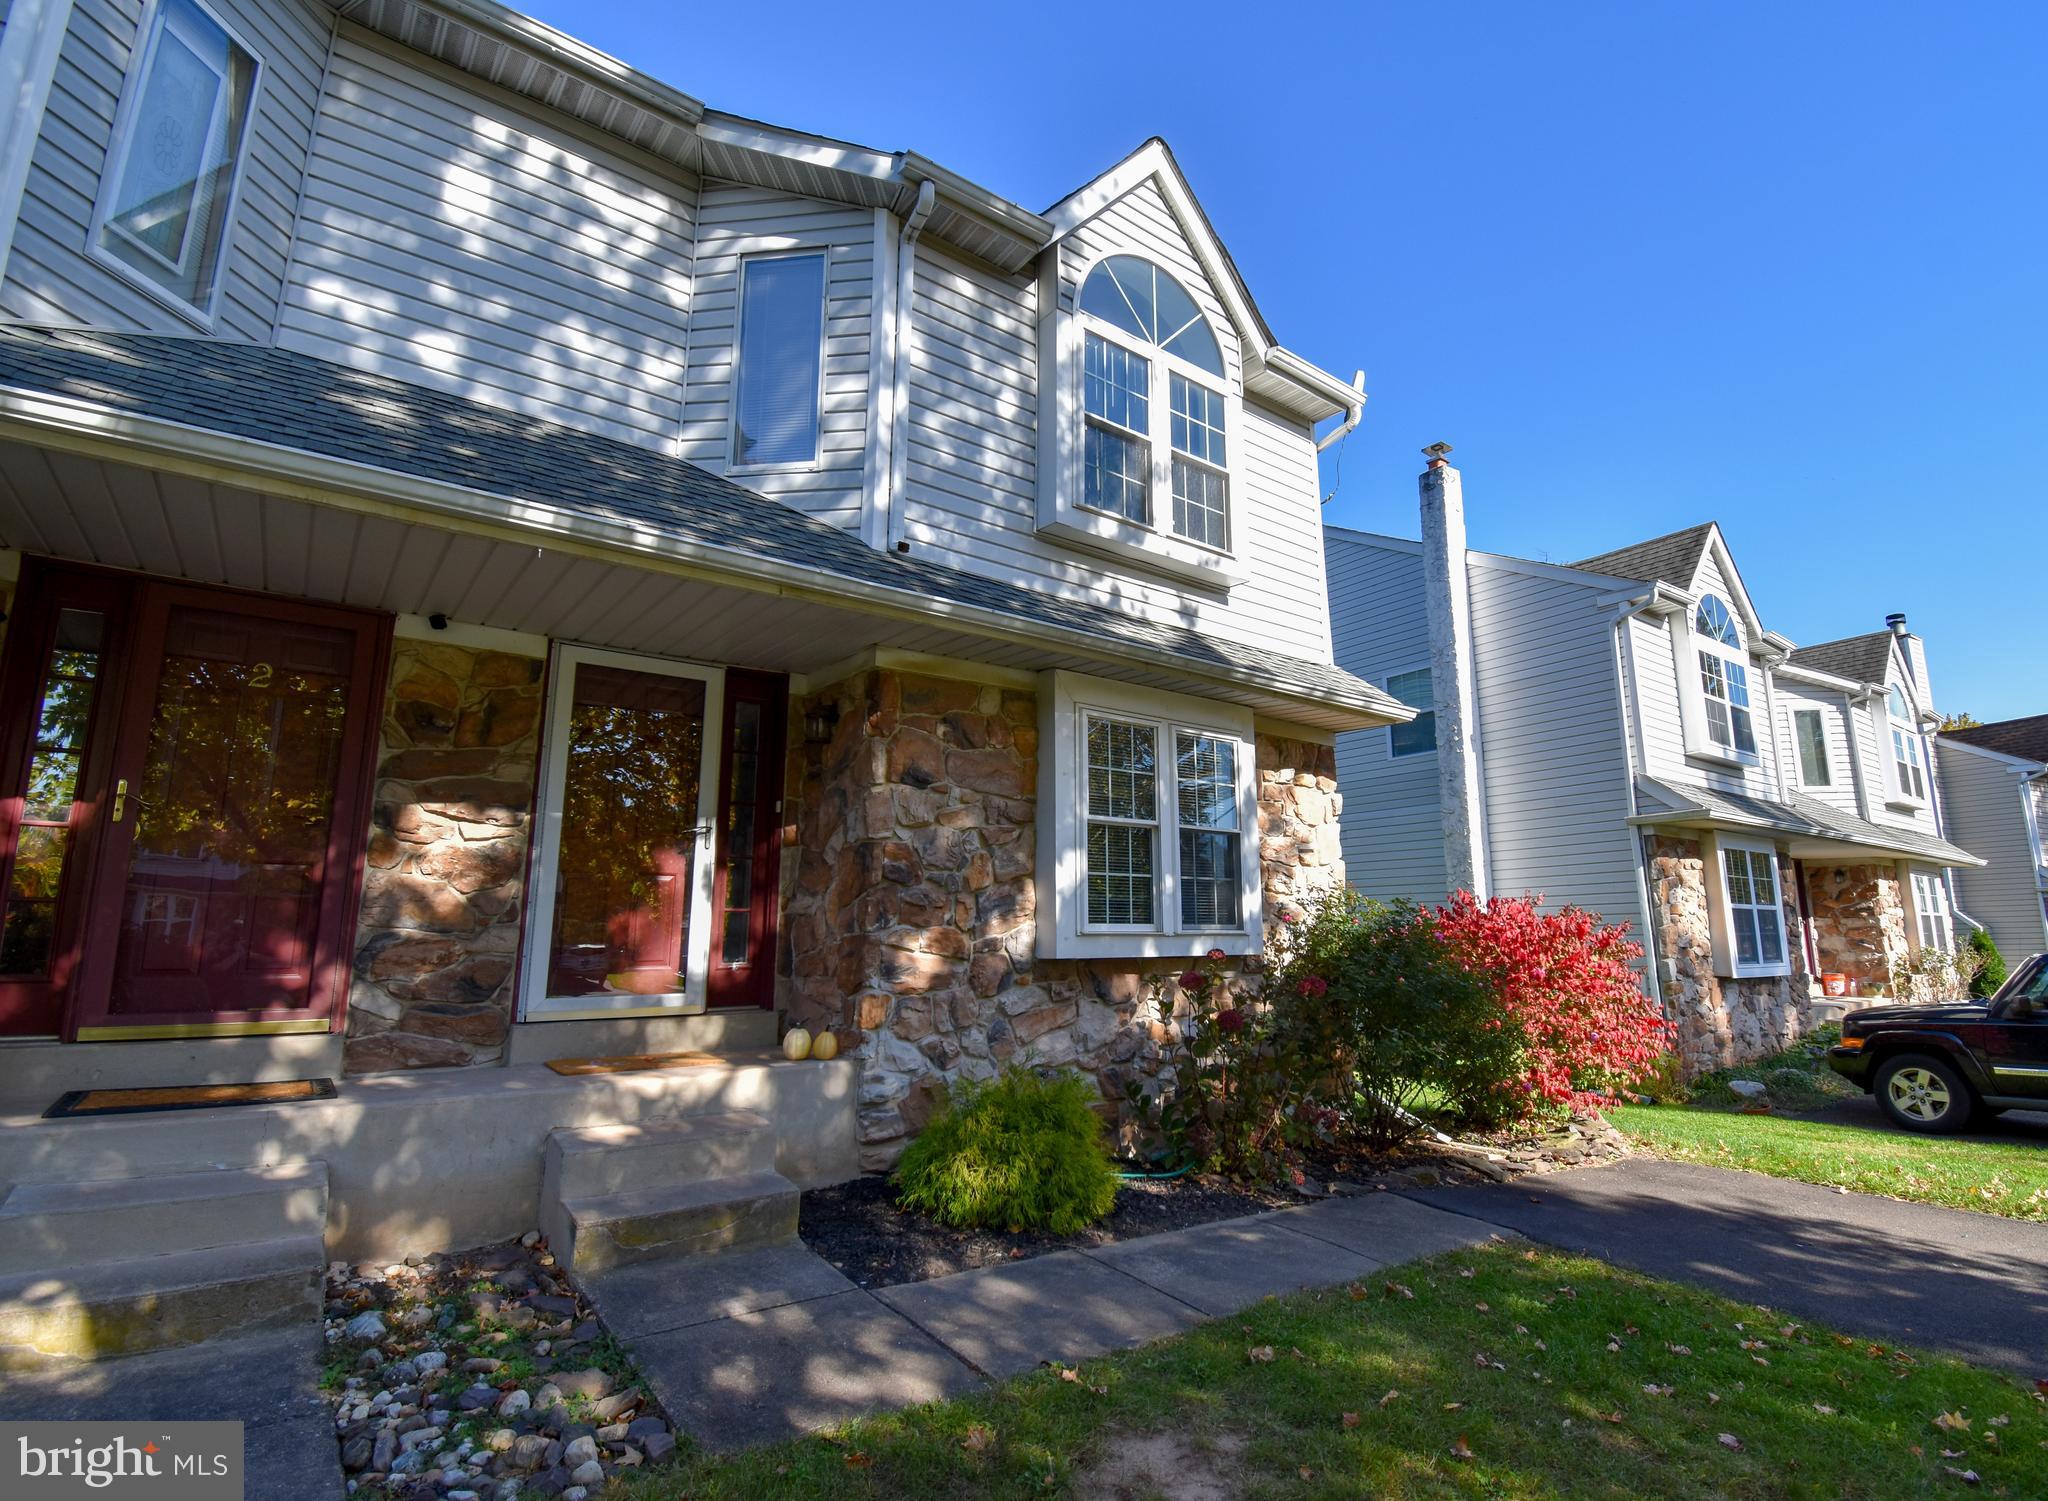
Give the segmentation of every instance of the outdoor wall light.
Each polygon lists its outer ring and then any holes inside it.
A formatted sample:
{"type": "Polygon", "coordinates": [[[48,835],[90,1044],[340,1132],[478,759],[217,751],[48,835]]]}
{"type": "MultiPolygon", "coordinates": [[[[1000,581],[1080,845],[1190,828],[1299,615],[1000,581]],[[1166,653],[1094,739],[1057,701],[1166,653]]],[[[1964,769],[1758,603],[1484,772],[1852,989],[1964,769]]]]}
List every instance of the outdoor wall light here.
{"type": "Polygon", "coordinates": [[[824,702],[811,708],[805,715],[806,743],[822,745],[830,742],[841,713],[836,703],[824,702]]]}

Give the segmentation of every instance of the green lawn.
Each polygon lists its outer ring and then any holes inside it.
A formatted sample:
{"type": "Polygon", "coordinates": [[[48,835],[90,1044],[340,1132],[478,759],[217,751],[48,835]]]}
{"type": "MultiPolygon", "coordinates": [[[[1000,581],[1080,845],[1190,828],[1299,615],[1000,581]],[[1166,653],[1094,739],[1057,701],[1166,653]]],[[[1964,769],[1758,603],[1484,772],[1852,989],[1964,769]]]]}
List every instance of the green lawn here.
{"type": "Polygon", "coordinates": [[[2048,1220],[2048,1152],[2034,1144],[1917,1136],[1775,1115],[1751,1115],[1710,1108],[1671,1106],[1630,1106],[1608,1110],[1608,1119],[1640,1146],[1658,1156],[1756,1172],[1901,1199],[1981,1211],[2021,1220],[2048,1220]]]}
{"type": "Polygon", "coordinates": [[[919,1498],[1075,1497],[1448,1498],[1520,1501],[1524,1498],[1811,1498],[1815,1501],[1953,1494],[2040,1496],[2048,1416],[2036,1394],[2011,1378],[1794,1324],[1760,1309],[1575,1258],[1500,1244],[1386,1273],[1352,1289],[1272,1301],[1146,1350],[1086,1363],[1070,1377],[1049,1369],[967,1400],[870,1420],[841,1432],[725,1459],[695,1457],[628,1483],[623,1494],[638,1501],[744,1497],[919,1498]]]}

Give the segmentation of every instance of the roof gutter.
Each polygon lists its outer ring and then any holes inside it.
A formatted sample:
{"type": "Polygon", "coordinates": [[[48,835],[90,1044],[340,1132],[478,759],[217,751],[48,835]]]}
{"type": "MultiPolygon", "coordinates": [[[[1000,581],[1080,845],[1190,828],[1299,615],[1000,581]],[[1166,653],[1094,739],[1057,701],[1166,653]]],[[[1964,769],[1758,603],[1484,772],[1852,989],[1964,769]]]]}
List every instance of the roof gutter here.
{"type": "Polygon", "coordinates": [[[863,581],[855,594],[841,576],[714,544],[683,541],[650,527],[601,520],[536,500],[513,497],[183,424],[116,412],[92,404],[15,388],[0,388],[0,435],[125,463],[150,455],[198,477],[247,484],[253,477],[283,497],[332,504],[337,497],[360,497],[371,508],[405,521],[426,512],[499,529],[522,545],[537,545],[536,532],[561,545],[565,539],[598,556],[631,555],[637,563],[679,576],[915,622],[937,619],[992,639],[1031,642],[1095,658],[1123,660],[1260,694],[1314,711],[1347,710],[1357,729],[1392,723],[1405,716],[1389,712],[1366,683],[1366,694],[1308,693],[1277,688],[1255,668],[1198,664],[1165,647],[1110,641],[1084,628],[1030,620],[985,607],[934,599],[908,582],[900,587],[863,581]]]}

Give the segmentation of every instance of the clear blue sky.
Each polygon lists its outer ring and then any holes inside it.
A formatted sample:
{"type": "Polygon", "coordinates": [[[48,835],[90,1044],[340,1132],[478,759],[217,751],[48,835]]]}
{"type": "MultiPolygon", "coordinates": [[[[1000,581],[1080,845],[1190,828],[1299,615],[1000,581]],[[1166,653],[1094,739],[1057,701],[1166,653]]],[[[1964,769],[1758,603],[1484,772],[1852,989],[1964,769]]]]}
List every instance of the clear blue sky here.
{"type": "Polygon", "coordinates": [[[1562,562],[1710,518],[1721,522],[1767,625],[1805,643],[1873,630],[1898,609],[1929,642],[1939,704],[1989,720],[2048,711],[2048,172],[2048,4],[1597,4],[1071,5],[702,6],[638,0],[526,0],[536,14],[721,109],[890,149],[912,148],[1031,208],[1043,208],[1155,133],[1168,139],[1281,341],[1334,372],[1367,371],[1368,414],[1325,477],[1332,523],[1413,535],[1418,448],[1441,437],[1457,445],[1474,546],[1562,562]]]}

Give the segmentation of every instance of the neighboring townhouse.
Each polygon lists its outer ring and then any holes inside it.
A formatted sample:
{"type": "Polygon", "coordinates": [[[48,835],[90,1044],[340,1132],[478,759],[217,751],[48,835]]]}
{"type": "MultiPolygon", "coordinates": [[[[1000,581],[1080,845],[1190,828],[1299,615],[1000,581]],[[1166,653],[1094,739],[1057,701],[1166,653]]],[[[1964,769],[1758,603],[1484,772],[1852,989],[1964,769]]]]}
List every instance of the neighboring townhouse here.
{"type": "Polygon", "coordinates": [[[1084,1069],[1109,1098],[1159,1064],[1166,1039],[1145,981],[1213,948],[1256,955],[1273,912],[1341,882],[1334,736],[1411,716],[1331,657],[1316,453],[1360,417],[1363,391],[1279,345],[1165,145],[1154,140],[1043,212],[1006,200],[916,153],[876,151],[726,114],[489,0],[12,0],[0,38],[0,96],[21,104],[0,147],[0,567],[6,581],[0,962],[0,1183],[153,1174],[204,1200],[199,1164],[323,1163],[327,1251],[349,1257],[473,1243],[566,1214],[576,1129],[675,1117],[713,1102],[773,1137],[761,1166],[810,1184],[892,1161],[952,1081],[1020,1063],[1084,1069]],[[192,1113],[33,1121],[66,1090],[256,1081],[336,1098],[192,1113]],[[848,1056],[830,1064],[768,1064],[781,1024],[836,1032],[848,1056]],[[630,1071],[632,1055],[686,1051],[704,1068],[630,1071]]]}
{"type": "Polygon", "coordinates": [[[2048,714],[1942,731],[1937,740],[1937,776],[1950,831],[1956,840],[1985,858],[1985,866],[1956,872],[1956,917],[1988,932],[2011,967],[2028,955],[2048,949],[2048,795],[2048,714]]]}
{"type": "Polygon", "coordinates": [[[1930,752],[1935,717],[1924,649],[1899,616],[1877,634],[1800,650],[1763,624],[1720,529],[1712,522],[1564,566],[1469,549],[1459,475],[1435,448],[1421,479],[1421,541],[1329,527],[1326,542],[1337,660],[1418,711],[1413,721],[1339,735],[1338,777],[1346,792],[1345,857],[1350,883],[1374,898],[1439,901],[1450,891],[1541,896],[1549,906],[1578,905],[1646,935],[1651,984],[1676,1024],[1682,1060],[1694,1071],[1762,1055],[1800,1035],[1824,975],[1839,975],[1849,995],[1868,997],[1955,944],[1946,872],[1984,863],[1946,839],[1930,752]]]}

